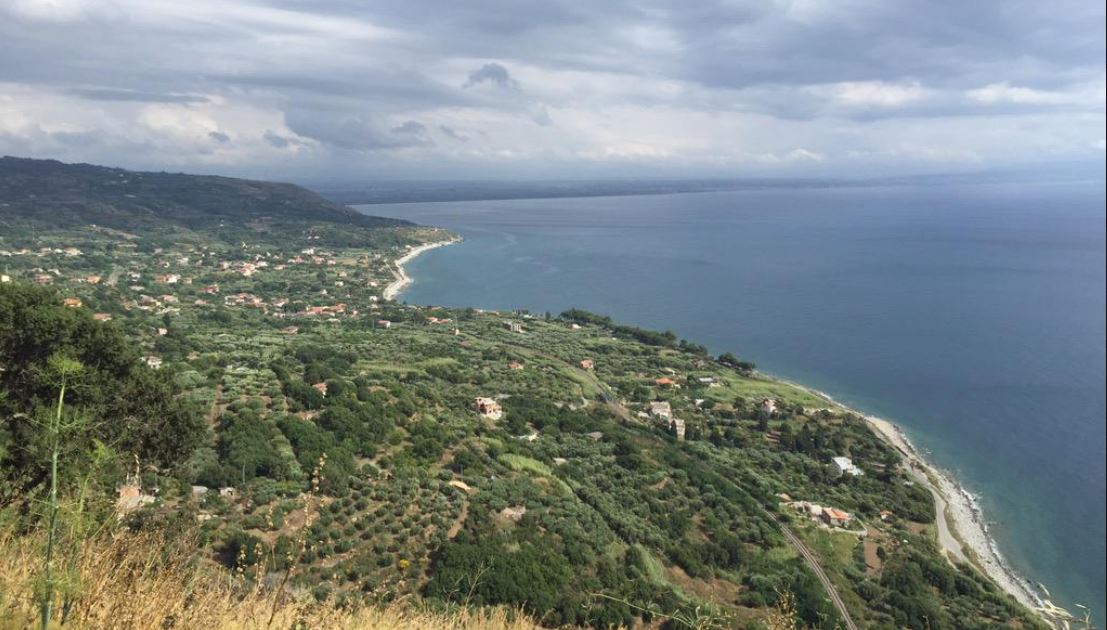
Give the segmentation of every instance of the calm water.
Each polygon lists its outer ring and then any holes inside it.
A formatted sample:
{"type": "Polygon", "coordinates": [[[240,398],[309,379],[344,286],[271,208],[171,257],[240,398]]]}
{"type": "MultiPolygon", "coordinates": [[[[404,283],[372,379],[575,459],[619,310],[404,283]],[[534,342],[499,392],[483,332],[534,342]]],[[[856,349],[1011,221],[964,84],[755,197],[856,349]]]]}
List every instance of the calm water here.
{"type": "Polygon", "coordinates": [[[416,281],[401,298],[414,303],[559,312],[572,305],[608,314],[622,321],[663,329],[752,360],[764,370],[814,386],[864,410],[897,421],[937,464],[954,471],[981,499],[1005,555],[1017,569],[1050,587],[1062,603],[1084,602],[1105,618],[1105,193],[1102,183],[752,191],[648,196],[367,206],[368,212],[455,229],[468,239],[462,244],[434,250],[408,266],[416,281]]]}

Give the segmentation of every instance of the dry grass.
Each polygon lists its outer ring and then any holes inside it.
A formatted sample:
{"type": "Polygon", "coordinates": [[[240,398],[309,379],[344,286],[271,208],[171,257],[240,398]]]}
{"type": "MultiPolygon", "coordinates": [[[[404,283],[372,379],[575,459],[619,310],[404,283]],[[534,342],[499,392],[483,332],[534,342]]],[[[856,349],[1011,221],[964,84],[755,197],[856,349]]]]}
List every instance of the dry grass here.
{"type": "MultiPolygon", "coordinates": [[[[88,629],[149,628],[215,629],[308,628],[394,628],[404,630],[431,628],[451,630],[520,630],[538,627],[523,615],[502,609],[456,610],[444,615],[411,605],[395,604],[386,608],[343,608],[328,603],[318,604],[308,595],[262,589],[231,573],[206,563],[196,554],[193,540],[170,540],[160,533],[116,533],[84,543],[76,554],[61,591],[71,594],[68,606],[58,604],[55,627],[88,629]]],[[[18,536],[0,532],[0,630],[37,627],[38,609],[35,595],[42,561],[42,542],[35,537],[18,536]]]]}

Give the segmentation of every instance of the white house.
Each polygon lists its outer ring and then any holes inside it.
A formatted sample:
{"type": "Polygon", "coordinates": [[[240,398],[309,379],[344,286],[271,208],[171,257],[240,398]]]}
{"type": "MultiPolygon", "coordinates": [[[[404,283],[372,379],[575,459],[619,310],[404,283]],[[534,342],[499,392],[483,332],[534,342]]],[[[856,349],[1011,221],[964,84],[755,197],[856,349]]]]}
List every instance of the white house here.
{"type": "Polygon", "coordinates": [[[860,476],[865,473],[858,467],[853,464],[850,458],[842,456],[839,456],[832,458],[832,469],[836,477],[845,474],[852,476],[860,476]]]}

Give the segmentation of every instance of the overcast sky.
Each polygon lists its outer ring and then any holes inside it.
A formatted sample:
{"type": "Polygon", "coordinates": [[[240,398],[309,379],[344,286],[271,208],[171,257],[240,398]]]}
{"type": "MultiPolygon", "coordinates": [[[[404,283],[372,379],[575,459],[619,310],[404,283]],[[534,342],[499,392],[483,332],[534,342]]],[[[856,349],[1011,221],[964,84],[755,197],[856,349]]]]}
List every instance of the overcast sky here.
{"type": "Polygon", "coordinates": [[[0,0],[0,153],[143,168],[305,179],[699,176],[866,174],[957,171],[1105,159],[1105,21],[1103,0],[768,0],[704,1],[342,0],[0,0]]]}

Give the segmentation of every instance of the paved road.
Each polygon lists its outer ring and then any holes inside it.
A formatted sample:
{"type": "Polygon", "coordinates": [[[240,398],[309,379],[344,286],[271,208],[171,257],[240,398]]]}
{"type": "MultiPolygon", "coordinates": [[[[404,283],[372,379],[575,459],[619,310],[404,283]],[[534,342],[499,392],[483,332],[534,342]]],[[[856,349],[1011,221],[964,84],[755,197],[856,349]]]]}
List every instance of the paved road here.
{"type": "Polygon", "coordinates": [[[786,538],[805,560],[823,586],[837,610],[847,630],[859,630],[858,626],[853,621],[844,603],[836,589],[820,565],[816,556],[785,524],[777,520],[782,532],[786,538]]]}
{"type": "Polygon", "coordinates": [[[944,556],[953,563],[968,563],[969,561],[963,550],[961,542],[956,538],[951,530],[947,516],[947,503],[942,493],[931,482],[924,471],[916,467],[911,459],[906,459],[906,468],[910,476],[918,483],[926,488],[933,496],[935,503],[938,540],[944,556]]]}

